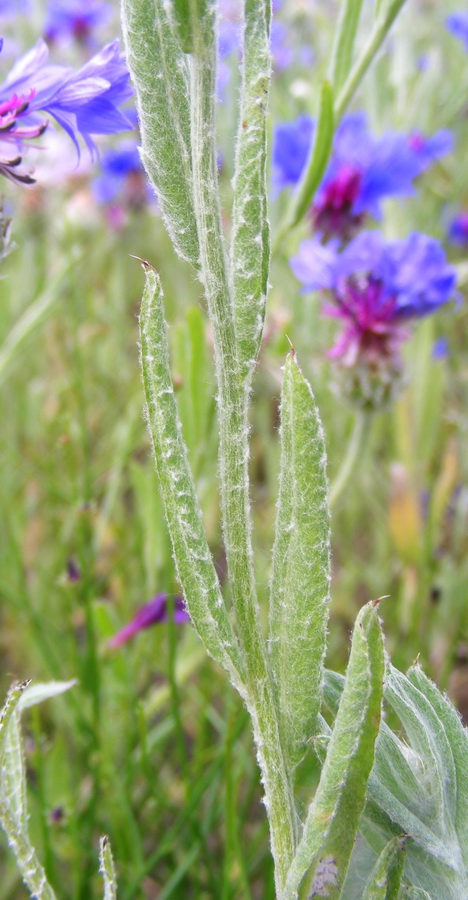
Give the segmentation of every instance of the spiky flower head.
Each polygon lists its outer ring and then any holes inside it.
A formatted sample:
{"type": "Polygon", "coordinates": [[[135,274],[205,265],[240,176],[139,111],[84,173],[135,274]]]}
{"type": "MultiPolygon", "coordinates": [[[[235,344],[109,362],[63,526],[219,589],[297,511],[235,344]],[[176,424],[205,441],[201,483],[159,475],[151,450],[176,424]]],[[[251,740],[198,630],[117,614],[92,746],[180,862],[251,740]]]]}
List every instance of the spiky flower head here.
{"type": "Polygon", "coordinates": [[[291,268],[307,290],[322,290],[327,299],[322,309],[323,314],[340,322],[342,327],[336,342],[327,355],[337,361],[342,375],[341,382],[347,396],[359,405],[369,407],[380,406],[392,399],[401,387],[403,372],[401,348],[410,335],[409,321],[431,314],[449,301],[455,287],[455,272],[446,262],[444,250],[436,240],[423,234],[413,233],[406,239],[387,242],[379,231],[361,233],[340,253],[337,239],[325,246],[313,239],[301,243],[298,256],[291,260],[291,268]]]}

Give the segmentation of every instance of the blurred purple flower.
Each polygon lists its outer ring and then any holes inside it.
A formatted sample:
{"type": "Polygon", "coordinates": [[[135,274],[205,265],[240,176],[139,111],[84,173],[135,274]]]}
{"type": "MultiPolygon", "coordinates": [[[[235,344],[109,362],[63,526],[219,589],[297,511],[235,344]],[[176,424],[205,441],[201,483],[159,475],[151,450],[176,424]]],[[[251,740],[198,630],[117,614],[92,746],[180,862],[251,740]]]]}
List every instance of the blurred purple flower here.
{"type": "Polygon", "coordinates": [[[450,349],[448,340],[444,335],[435,341],[433,347],[432,355],[434,359],[439,360],[448,358],[450,354],[450,349]]]}
{"type": "Polygon", "coordinates": [[[379,231],[361,233],[340,254],[336,240],[325,247],[313,239],[302,243],[297,257],[291,260],[291,268],[307,290],[323,289],[329,293],[330,301],[323,308],[324,315],[341,321],[343,329],[336,344],[329,352],[329,356],[339,359],[348,368],[363,360],[368,367],[377,366],[384,360],[389,360],[398,370],[400,346],[410,334],[405,326],[409,319],[422,317],[433,312],[449,301],[455,287],[455,272],[446,262],[444,250],[435,239],[419,233],[413,233],[406,239],[387,242],[379,231]]]}
{"type": "MultiPolygon", "coordinates": [[[[163,593],[157,595],[148,603],[139,609],[130,622],[115,635],[108,643],[109,648],[117,648],[129,640],[140,631],[156,624],[167,622],[168,618],[168,595],[163,593]]],[[[173,601],[174,611],[173,617],[174,623],[178,625],[190,621],[190,617],[186,611],[183,599],[179,596],[176,596],[173,601]]]]}
{"type": "MultiPolygon", "coordinates": [[[[352,237],[367,214],[381,218],[381,202],[385,197],[410,195],[414,190],[414,180],[437,158],[452,150],[452,137],[449,131],[441,131],[428,138],[418,133],[407,135],[389,132],[378,139],[368,131],[365,115],[358,113],[346,116],[336,131],[331,159],[310,211],[315,230],[327,239],[335,235],[345,242],[352,237]]],[[[295,122],[280,124],[275,131],[273,154],[273,182],[277,191],[298,182],[307,159],[315,128],[314,120],[303,114],[295,122]]]]}
{"type": "Polygon", "coordinates": [[[448,236],[451,242],[465,249],[468,248],[468,210],[464,210],[457,214],[451,222],[449,227],[448,236]]]}
{"type": "Polygon", "coordinates": [[[49,0],[45,28],[45,37],[50,42],[73,39],[85,44],[89,44],[95,30],[110,21],[113,13],[111,5],[103,0],[58,0],[49,0]]]}
{"type": "Polygon", "coordinates": [[[108,150],[100,159],[100,172],[92,183],[93,195],[98,202],[104,204],[112,202],[119,197],[129,208],[140,208],[148,202],[152,195],[150,191],[142,164],[136,140],[131,139],[121,143],[118,147],[108,150]]]}
{"type": "Polygon", "coordinates": [[[0,87],[0,171],[12,180],[30,183],[33,179],[22,168],[23,148],[28,146],[30,141],[42,134],[47,124],[42,113],[49,113],[73,140],[79,154],[79,136],[83,139],[92,157],[97,153],[93,136],[121,132],[132,128],[131,120],[117,108],[132,96],[128,70],[117,40],[108,44],[77,71],[69,67],[47,64],[48,48],[43,40],[39,40],[35,46],[16,62],[7,78],[0,87]]]}
{"type": "Polygon", "coordinates": [[[465,45],[465,48],[468,52],[468,11],[449,15],[445,21],[447,29],[456,37],[463,41],[465,45]]]}

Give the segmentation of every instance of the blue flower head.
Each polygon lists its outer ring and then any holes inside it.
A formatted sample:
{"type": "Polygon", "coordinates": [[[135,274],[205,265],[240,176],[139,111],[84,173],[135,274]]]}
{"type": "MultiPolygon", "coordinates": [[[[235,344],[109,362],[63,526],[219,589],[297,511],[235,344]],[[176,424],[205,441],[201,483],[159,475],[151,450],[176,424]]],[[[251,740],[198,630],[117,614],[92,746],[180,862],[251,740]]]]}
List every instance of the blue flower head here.
{"type": "MultiPolygon", "coordinates": [[[[353,236],[368,214],[377,219],[381,218],[381,202],[385,197],[409,195],[414,192],[414,181],[431,163],[453,149],[451,132],[441,131],[429,138],[417,133],[409,135],[389,132],[378,139],[369,132],[364,114],[356,113],[345,117],[336,132],[331,158],[326,172],[315,198],[311,213],[314,228],[326,239],[336,236],[345,242],[353,236]]],[[[299,180],[308,156],[315,129],[315,122],[304,114],[294,122],[281,124],[276,128],[273,149],[273,180],[276,191],[290,185],[295,185],[299,180]]]]}
{"type": "Polygon", "coordinates": [[[413,233],[406,239],[387,242],[379,231],[362,232],[340,253],[337,240],[324,246],[315,239],[301,243],[298,256],[291,260],[291,268],[307,290],[325,290],[328,299],[323,309],[324,315],[340,321],[343,327],[336,343],[329,352],[329,356],[337,359],[346,370],[354,368],[365,374],[367,385],[372,377],[374,384],[390,386],[392,379],[398,380],[402,371],[401,346],[410,335],[408,321],[434,312],[450,300],[455,286],[455,272],[446,262],[445,253],[438,241],[423,234],[413,233]]]}

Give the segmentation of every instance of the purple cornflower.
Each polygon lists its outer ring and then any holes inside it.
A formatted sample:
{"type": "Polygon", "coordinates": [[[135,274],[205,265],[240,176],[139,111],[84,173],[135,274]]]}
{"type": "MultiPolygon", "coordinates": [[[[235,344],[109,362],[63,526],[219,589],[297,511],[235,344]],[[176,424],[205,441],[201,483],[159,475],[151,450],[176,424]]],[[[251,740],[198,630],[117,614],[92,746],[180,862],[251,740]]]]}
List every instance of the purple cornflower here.
{"type": "MultiPolygon", "coordinates": [[[[389,132],[378,138],[369,132],[364,114],[357,113],[346,116],[336,131],[331,158],[326,173],[318,190],[310,213],[314,228],[325,240],[336,235],[343,243],[351,239],[368,214],[379,220],[381,216],[381,202],[385,197],[410,195],[414,190],[414,181],[432,162],[452,150],[452,137],[449,131],[441,131],[428,138],[416,132],[410,135],[389,132]]],[[[282,124],[276,127],[273,150],[273,179],[276,190],[298,183],[307,159],[315,128],[314,120],[303,114],[295,122],[282,124]]]]}
{"type": "Polygon", "coordinates": [[[47,64],[48,48],[42,39],[14,65],[7,78],[0,87],[0,171],[12,180],[30,184],[33,179],[22,167],[22,155],[29,142],[42,134],[47,125],[43,113],[50,114],[67,133],[80,154],[79,137],[83,139],[92,157],[97,153],[93,136],[121,132],[132,128],[131,120],[117,108],[132,96],[133,92],[129,82],[129,74],[117,40],[108,44],[77,71],[69,67],[47,64]]]}
{"type": "Polygon", "coordinates": [[[88,44],[92,41],[93,32],[98,28],[108,23],[112,16],[112,9],[109,3],[104,0],[59,0],[49,0],[45,28],[45,38],[51,42],[73,39],[81,43],[88,44]]]}
{"type": "Polygon", "coordinates": [[[464,249],[468,249],[468,210],[464,210],[456,215],[450,224],[448,232],[448,236],[451,242],[459,246],[464,249]]]}
{"type": "Polygon", "coordinates": [[[468,11],[449,15],[445,21],[447,29],[456,37],[463,41],[465,45],[465,48],[468,52],[468,11]]]}
{"type": "Polygon", "coordinates": [[[292,269],[307,290],[325,290],[329,299],[323,307],[323,315],[339,320],[343,327],[337,341],[327,355],[337,358],[346,369],[359,366],[374,374],[397,375],[401,370],[400,347],[410,334],[407,325],[409,320],[430,314],[449,301],[455,287],[455,272],[446,262],[444,250],[435,239],[419,233],[413,233],[406,239],[387,242],[379,231],[362,232],[340,253],[336,240],[324,246],[314,239],[302,243],[297,257],[291,260],[292,269]]]}
{"type": "MultiPolygon", "coordinates": [[[[161,593],[157,595],[148,603],[139,609],[130,622],[119,631],[108,643],[109,648],[117,648],[129,640],[140,631],[149,627],[155,624],[167,622],[168,618],[168,594],[161,593]]],[[[173,617],[174,623],[178,625],[190,621],[190,617],[186,611],[183,599],[179,595],[174,598],[174,608],[173,617]]]]}

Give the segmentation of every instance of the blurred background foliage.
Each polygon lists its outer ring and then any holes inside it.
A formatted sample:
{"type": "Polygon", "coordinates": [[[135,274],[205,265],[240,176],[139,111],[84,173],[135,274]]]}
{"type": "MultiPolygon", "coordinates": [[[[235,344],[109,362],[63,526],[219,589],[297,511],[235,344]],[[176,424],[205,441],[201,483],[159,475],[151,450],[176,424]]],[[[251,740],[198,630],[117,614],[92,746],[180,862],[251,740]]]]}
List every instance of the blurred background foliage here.
{"type": "MultiPolygon", "coordinates": [[[[178,588],[143,417],[137,342],[137,320],[143,277],[135,256],[148,259],[161,274],[167,302],[174,382],[209,537],[221,578],[224,570],[216,478],[216,421],[211,341],[197,283],[188,267],[175,258],[154,203],[148,203],[138,174],[111,203],[97,201],[93,186],[100,164],[77,166],[71,146],[64,149],[50,137],[50,150],[38,151],[36,185],[28,189],[3,185],[5,215],[12,215],[13,250],[4,262],[0,291],[1,516],[0,563],[2,691],[15,679],[80,679],[77,688],[25,716],[32,831],[58,897],[79,900],[101,895],[95,860],[98,834],[110,833],[119,876],[121,898],[274,898],[266,825],[246,712],[189,628],[168,623],[143,631],[119,650],[109,650],[108,641],[158,591],[174,596],[178,588]]],[[[359,607],[369,599],[389,595],[382,607],[388,649],[396,666],[405,669],[419,655],[428,672],[468,717],[468,482],[467,478],[468,320],[464,283],[468,280],[467,252],[446,239],[451,217],[468,204],[467,155],[468,54],[443,25],[448,13],[460,11],[460,4],[411,0],[355,102],[375,132],[452,129],[456,150],[419,179],[414,197],[387,202],[381,228],[392,239],[419,229],[442,240],[459,273],[459,301],[418,326],[406,349],[406,388],[392,406],[373,415],[356,469],[333,511],[333,598],[328,665],[342,672],[347,660],[350,630],[359,607]]],[[[268,583],[278,466],[278,401],[281,367],[291,340],[314,390],[326,432],[331,482],[337,475],[352,432],[355,413],[340,394],[333,361],[326,357],[336,326],[320,316],[320,297],[301,293],[288,261],[308,232],[307,223],[290,236],[274,257],[265,339],[254,384],[251,463],[254,536],[261,593],[268,583]]],[[[287,65],[276,63],[271,101],[271,125],[315,111],[339,4],[317,0],[285,0],[278,14],[287,65]]],[[[46,30],[46,5],[33,2],[11,15],[0,11],[6,42],[0,61],[6,68],[46,30]]],[[[219,113],[220,175],[228,211],[232,170],[237,68],[233,53],[222,62],[228,67],[219,113]]],[[[0,900],[18,900],[26,895],[2,839],[0,900]]],[[[91,50],[86,40],[50,41],[54,61],[81,64],[91,50]]],[[[117,0],[90,41],[94,48],[119,33],[117,0]]],[[[272,230],[280,222],[286,199],[284,193],[271,201],[272,230]]],[[[317,773],[304,774],[304,797],[317,773]]],[[[102,154],[121,138],[102,143],[102,154]]]]}

